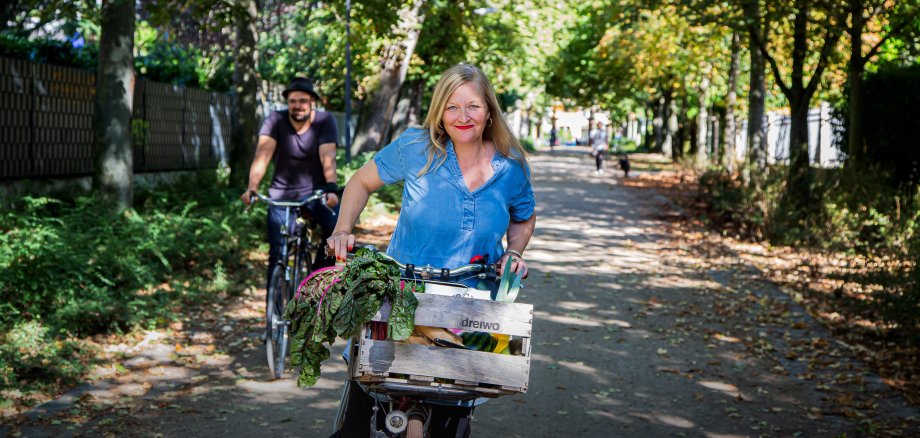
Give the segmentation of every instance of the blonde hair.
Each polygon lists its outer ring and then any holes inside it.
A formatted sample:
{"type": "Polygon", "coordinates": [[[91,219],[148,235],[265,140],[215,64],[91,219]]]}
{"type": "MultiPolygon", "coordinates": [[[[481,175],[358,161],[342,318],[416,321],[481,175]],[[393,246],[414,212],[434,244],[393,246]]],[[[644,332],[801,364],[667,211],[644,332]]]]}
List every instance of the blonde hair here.
{"type": "Polygon", "coordinates": [[[483,140],[492,140],[497,151],[504,157],[509,157],[519,162],[526,172],[529,168],[526,159],[527,152],[513,133],[505,120],[493,89],[486,75],[478,68],[469,64],[459,64],[450,68],[443,73],[435,87],[427,115],[421,127],[429,131],[431,141],[426,149],[427,160],[425,165],[417,175],[421,176],[440,167],[447,159],[446,145],[448,137],[446,130],[441,126],[442,116],[449,97],[460,87],[469,83],[474,85],[480,95],[485,101],[492,122],[487,125],[483,132],[483,140]]]}

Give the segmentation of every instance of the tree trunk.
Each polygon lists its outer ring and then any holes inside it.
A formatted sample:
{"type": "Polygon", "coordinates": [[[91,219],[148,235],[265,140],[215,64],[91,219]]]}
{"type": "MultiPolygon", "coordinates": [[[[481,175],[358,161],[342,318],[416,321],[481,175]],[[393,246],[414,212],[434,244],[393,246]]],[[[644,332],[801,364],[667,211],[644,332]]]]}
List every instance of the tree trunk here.
{"type": "Polygon", "coordinates": [[[722,153],[721,162],[729,172],[733,172],[736,166],[737,155],[736,150],[736,133],[737,131],[735,115],[735,109],[737,105],[737,85],[739,73],[740,43],[740,37],[738,33],[733,33],[731,47],[731,59],[728,77],[725,113],[723,137],[724,148],[722,153]]]}
{"type": "Polygon", "coordinates": [[[94,189],[114,202],[119,210],[130,208],[133,200],[132,180],[133,176],[133,154],[131,140],[131,115],[133,104],[134,78],[134,61],[133,57],[135,22],[135,2],[131,0],[110,0],[102,3],[101,32],[98,60],[93,127],[95,139],[95,150],[93,184],[94,189]]]}
{"type": "Polygon", "coordinates": [[[766,66],[765,59],[758,47],[758,39],[764,39],[763,43],[766,44],[767,35],[761,33],[761,29],[765,28],[762,23],[761,13],[758,1],[746,1],[745,6],[745,14],[752,24],[748,27],[749,41],[750,70],[748,102],[749,111],[747,136],[748,140],[748,162],[761,171],[766,170],[766,137],[763,122],[765,111],[765,74],[766,66]]]}
{"type": "Polygon", "coordinates": [[[413,107],[418,97],[416,95],[419,91],[418,84],[422,81],[416,80],[407,84],[401,91],[401,96],[396,106],[392,119],[390,128],[388,130],[388,138],[383,141],[388,144],[393,139],[399,136],[406,128],[412,124],[418,124],[419,118],[413,114],[413,107]]]}
{"type": "Polygon", "coordinates": [[[795,200],[806,202],[811,202],[811,192],[812,172],[808,157],[808,103],[810,99],[804,97],[800,97],[790,101],[790,157],[788,183],[788,192],[793,195],[795,200]]]}
{"type": "Polygon", "coordinates": [[[688,122],[688,121],[685,117],[681,117],[677,124],[677,128],[674,133],[673,142],[676,147],[673,148],[673,160],[678,161],[683,157],[684,145],[688,140],[689,138],[692,145],[692,136],[693,124],[688,122]]]}
{"type": "Polygon", "coordinates": [[[231,184],[235,186],[245,186],[248,180],[248,171],[254,155],[254,149],[257,139],[259,113],[257,67],[258,61],[256,24],[257,26],[258,8],[257,0],[237,0],[235,7],[237,34],[237,45],[235,49],[234,92],[234,117],[232,149],[230,156],[231,184]]]}
{"type": "Polygon", "coordinates": [[[371,94],[369,102],[362,113],[352,152],[353,156],[363,152],[377,150],[381,148],[388,137],[388,131],[391,125],[390,121],[393,115],[402,85],[405,79],[412,56],[418,41],[424,17],[422,10],[423,0],[417,0],[406,5],[399,11],[400,21],[393,33],[401,39],[391,44],[384,49],[381,61],[381,70],[377,78],[377,82],[371,94]]]}
{"type": "Polygon", "coordinates": [[[710,84],[710,80],[709,75],[711,71],[711,67],[707,63],[702,70],[702,76],[698,88],[699,99],[698,106],[698,112],[696,122],[697,126],[696,130],[697,134],[695,145],[695,160],[697,164],[705,166],[709,161],[708,151],[709,129],[709,115],[707,103],[707,94],[710,84]]]}
{"type": "Polygon", "coordinates": [[[865,20],[863,16],[864,4],[863,0],[850,0],[852,22],[849,29],[851,42],[851,52],[848,66],[849,102],[848,151],[849,155],[848,160],[852,163],[859,163],[865,157],[862,122],[864,65],[862,53],[862,33],[865,20]]]}
{"type": "MultiPolygon", "coordinates": [[[[808,19],[806,0],[797,0],[796,5],[798,10],[793,21],[793,39],[791,83],[786,96],[790,106],[790,133],[789,146],[790,158],[787,190],[801,206],[808,205],[811,199],[810,193],[811,183],[811,168],[808,156],[808,112],[811,95],[805,83],[805,60],[808,48],[808,37],[807,33],[808,19]]],[[[820,79],[812,78],[813,82],[820,79]]]]}
{"type": "Polygon", "coordinates": [[[654,145],[651,151],[654,152],[663,152],[664,148],[664,122],[666,115],[667,102],[663,93],[662,96],[657,99],[657,101],[650,104],[653,113],[652,124],[653,127],[652,132],[654,139],[654,145]]]}
{"type": "MultiPolygon", "coordinates": [[[[697,154],[700,147],[699,140],[699,136],[700,126],[697,120],[690,120],[689,118],[683,117],[685,120],[684,126],[686,126],[688,145],[688,153],[694,160],[698,158],[697,154]]],[[[679,140],[678,145],[679,145],[678,149],[682,149],[684,142],[679,140]]]]}
{"type": "Polygon", "coordinates": [[[709,120],[710,127],[709,129],[710,137],[708,146],[709,148],[709,152],[713,162],[721,162],[723,152],[720,147],[720,119],[717,114],[710,111],[711,114],[709,120]]]}
{"type": "Polygon", "coordinates": [[[674,144],[673,139],[678,129],[678,110],[676,101],[671,97],[669,100],[667,123],[665,131],[665,144],[663,152],[667,157],[675,158],[683,154],[683,144],[674,144]]]}
{"type": "Polygon", "coordinates": [[[649,101],[644,115],[644,119],[641,126],[642,132],[641,142],[643,142],[642,146],[646,147],[646,149],[651,150],[655,147],[654,141],[655,135],[655,130],[652,121],[656,116],[655,109],[656,107],[653,101],[649,101]]]}
{"type": "Polygon", "coordinates": [[[587,135],[586,144],[590,146],[592,146],[591,137],[592,139],[591,134],[593,126],[594,120],[594,112],[593,108],[589,110],[588,124],[587,129],[587,135]]]}

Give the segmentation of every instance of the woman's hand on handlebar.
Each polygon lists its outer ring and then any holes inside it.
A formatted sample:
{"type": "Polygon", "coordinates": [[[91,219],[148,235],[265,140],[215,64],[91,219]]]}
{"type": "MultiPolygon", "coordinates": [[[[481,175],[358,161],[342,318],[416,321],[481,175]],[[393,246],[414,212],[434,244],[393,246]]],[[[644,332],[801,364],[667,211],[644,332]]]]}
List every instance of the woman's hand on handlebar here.
{"type": "Polygon", "coordinates": [[[508,258],[510,256],[512,261],[511,266],[512,271],[521,276],[521,278],[527,278],[529,271],[525,260],[521,257],[511,253],[505,253],[501,258],[497,269],[499,277],[503,274],[503,270],[508,258]]]}
{"type": "Polygon", "coordinates": [[[346,261],[348,252],[354,247],[355,241],[355,236],[349,232],[343,231],[334,231],[331,236],[327,239],[327,243],[332,254],[327,250],[327,255],[334,255],[337,261],[346,261]]]}

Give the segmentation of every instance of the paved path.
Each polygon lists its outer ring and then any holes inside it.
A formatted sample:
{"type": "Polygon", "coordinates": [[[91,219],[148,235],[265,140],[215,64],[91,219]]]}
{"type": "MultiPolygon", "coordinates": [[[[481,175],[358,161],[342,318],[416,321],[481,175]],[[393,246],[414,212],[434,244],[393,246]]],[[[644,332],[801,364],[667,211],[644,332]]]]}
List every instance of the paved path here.
{"type": "MultiPolygon", "coordinates": [[[[612,175],[594,176],[593,160],[580,150],[566,148],[554,155],[540,154],[533,161],[538,211],[537,232],[526,254],[532,275],[519,301],[535,305],[533,358],[529,393],[495,400],[476,410],[474,436],[528,437],[695,436],[699,437],[920,435],[919,413],[844,350],[796,304],[728,251],[690,247],[674,233],[670,221],[680,211],[654,190],[628,187],[612,175]]],[[[314,389],[297,389],[292,378],[266,383],[262,348],[256,339],[210,333],[188,333],[181,340],[152,341],[141,353],[127,353],[134,372],[102,379],[71,394],[71,399],[32,412],[34,419],[20,430],[26,436],[66,434],[161,436],[324,436],[329,434],[345,372],[338,346],[323,367],[324,375],[314,389]],[[39,413],[48,408],[73,409],[75,399],[92,408],[83,423],[53,424],[39,413]]],[[[223,314],[254,334],[259,322],[259,296],[254,293],[242,307],[223,314]]]]}

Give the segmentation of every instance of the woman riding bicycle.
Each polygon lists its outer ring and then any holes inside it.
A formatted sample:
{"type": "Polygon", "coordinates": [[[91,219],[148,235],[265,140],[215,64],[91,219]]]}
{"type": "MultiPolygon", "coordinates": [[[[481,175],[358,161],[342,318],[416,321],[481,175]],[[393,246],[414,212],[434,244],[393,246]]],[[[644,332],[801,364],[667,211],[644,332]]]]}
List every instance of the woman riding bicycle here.
{"type": "MultiPolygon", "coordinates": [[[[410,128],[356,172],[346,185],[335,230],[327,241],[338,260],[344,260],[355,242],[353,228],[370,195],[385,184],[404,182],[402,209],[386,254],[406,263],[452,268],[470,263],[471,258],[481,256],[492,262],[499,262],[500,270],[511,257],[511,270],[525,278],[527,274],[527,265],[522,255],[533,233],[535,225],[535,204],[525,151],[506,123],[492,87],[483,72],[472,65],[460,64],[445,71],[436,85],[427,116],[421,128],[410,128]],[[507,238],[507,246],[503,248],[502,237],[507,238]]],[[[357,427],[359,431],[367,432],[367,427],[357,427]]],[[[462,415],[462,408],[453,414],[462,415]]]]}

